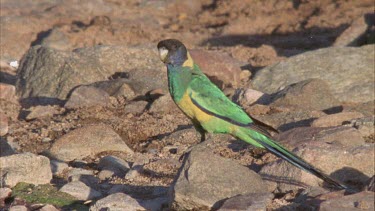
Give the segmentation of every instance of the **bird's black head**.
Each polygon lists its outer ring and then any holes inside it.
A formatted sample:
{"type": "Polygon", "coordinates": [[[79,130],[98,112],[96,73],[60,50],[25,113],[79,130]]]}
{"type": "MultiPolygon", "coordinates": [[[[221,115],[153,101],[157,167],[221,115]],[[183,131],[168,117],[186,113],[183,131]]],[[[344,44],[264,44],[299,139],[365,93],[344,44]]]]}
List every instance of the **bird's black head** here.
{"type": "Polygon", "coordinates": [[[187,50],[183,43],[178,40],[174,39],[167,39],[159,42],[157,46],[159,53],[160,58],[165,64],[180,65],[181,65],[188,59],[188,55],[187,50]]]}

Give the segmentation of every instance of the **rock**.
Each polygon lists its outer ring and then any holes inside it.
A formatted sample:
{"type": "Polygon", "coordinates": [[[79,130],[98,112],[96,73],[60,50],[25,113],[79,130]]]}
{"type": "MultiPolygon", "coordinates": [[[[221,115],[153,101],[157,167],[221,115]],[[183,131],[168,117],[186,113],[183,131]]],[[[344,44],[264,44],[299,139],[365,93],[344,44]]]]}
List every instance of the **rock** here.
{"type": "MultiPolygon", "coordinates": [[[[73,22],[79,20],[86,20],[85,17],[90,17],[94,15],[103,15],[111,12],[111,9],[108,4],[101,0],[96,0],[92,1],[86,0],[82,1],[78,4],[76,4],[75,0],[71,0],[67,1],[59,2],[37,1],[39,2],[31,1],[8,1],[2,2],[2,9],[5,8],[4,4],[12,5],[4,10],[2,10],[2,16],[4,16],[1,21],[2,30],[2,37],[0,44],[2,50],[1,57],[7,57],[19,59],[32,45],[38,44],[38,40],[43,38],[51,28],[73,22]],[[57,17],[56,14],[60,14],[57,17]]],[[[74,30],[68,25],[70,30],[74,30]]],[[[73,35],[78,32],[72,32],[73,35]]]]}
{"type": "Polygon", "coordinates": [[[47,48],[52,48],[58,50],[65,51],[63,50],[68,50],[71,48],[68,37],[67,37],[65,33],[57,27],[55,27],[48,31],[47,30],[45,37],[40,41],[40,45],[47,48]]]}
{"type": "Polygon", "coordinates": [[[9,188],[4,187],[0,188],[0,207],[5,207],[5,200],[9,198],[10,196],[11,198],[12,190],[9,188]]]}
{"type": "Polygon", "coordinates": [[[66,108],[71,109],[83,107],[89,107],[98,105],[101,106],[106,106],[109,102],[109,97],[108,93],[100,89],[90,86],[80,86],[75,89],[74,89],[69,97],[69,98],[64,106],[66,108]]]}
{"type": "MultiPolygon", "coordinates": [[[[373,144],[365,144],[363,139],[359,141],[353,139],[353,135],[345,135],[352,132],[352,128],[340,127],[336,128],[296,128],[280,134],[277,140],[282,140],[282,145],[293,146],[288,148],[293,149],[294,153],[322,171],[334,178],[345,183],[354,184],[361,187],[373,173],[370,169],[374,168],[373,160],[374,156],[372,152],[373,144]],[[351,141],[356,142],[356,144],[350,143],[351,141]],[[344,145],[345,141],[348,144],[344,145]]],[[[277,182],[279,192],[286,192],[290,190],[299,188],[304,185],[315,186],[319,186],[322,182],[320,179],[282,160],[277,160],[266,165],[261,169],[260,173],[264,178],[268,178],[266,182],[271,183],[277,182]]]]}
{"type": "Polygon", "coordinates": [[[372,176],[367,182],[366,188],[368,192],[369,191],[375,192],[375,176],[372,176]]]}
{"type": "Polygon", "coordinates": [[[68,181],[70,182],[74,182],[78,181],[83,183],[89,187],[99,190],[99,185],[100,179],[94,176],[95,175],[85,174],[78,174],[70,176],[69,175],[68,181]]]}
{"type": "Polygon", "coordinates": [[[155,100],[152,104],[149,110],[152,113],[161,113],[161,114],[165,113],[169,113],[179,111],[179,109],[178,108],[169,94],[162,96],[155,100]]]}
{"type": "Polygon", "coordinates": [[[75,159],[79,159],[97,154],[101,152],[108,151],[119,151],[132,154],[133,152],[124,142],[118,134],[114,132],[112,128],[106,125],[93,125],[76,129],[64,135],[54,142],[52,146],[49,150],[49,152],[53,157],[66,162],[71,161],[75,159]]]}
{"type": "Polygon", "coordinates": [[[1,185],[7,187],[11,187],[15,186],[19,182],[24,182],[34,184],[44,184],[49,183],[52,178],[52,172],[51,172],[49,159],[43,156],[40,156],[29,153],[24,153],[22,154],[16,154],[4,157],[0,157],[0,171],[2,172],[1,177],[1,185]]]}
{"type": "Polygon", "coordinates": [[[241,79],[240,75],[241,73],[241,69],[238,61],[234,59],[225,53],[212,51],[194,50],[189,50],[191,56],[196,64],[198,64],[200,68],[211,80],[214,83],[220,88],[233,87],[237,88],[241,84],[241,79]]]}
{"type": "Polygon", "coordinates": [[[28,211],[27,207],[22,205],[18,205],[10,207],[9,211],[28,211]]]}
{"type": "Polygon", "coordinates": [[[357,130],[351,127],[337,127],[335,128],[331,128],[324,130],[320,131],[315,138],[319,141],[321,141],[329,144],[333,144],[340,145],[346,147],[356,147],[361,146],[365,144],[365,140],[362,138],[362,134],[357,130]]]}
{"type": "Polygon", "coordinates": [[[365,191],[358,193],[354,194],[345,196],[339,198],[335,198],[327,200],[321,203],[319,210],[323,211],[342,210],[366,210],[371,211],[369,210],[374,210],[374,193],[365,191]]]}
{"type": "Polygon", "coordinates": [[[93,205],[90,207],[90,211],[115,210],[147,210],[142,206],[141,206],[139,202],[135,199],[123,193],[116,193],[108,196],[99,200],[93,205]]]}
{"type": "Polygon", "coordinates": [[[48,105],[46,106],[39,106],[31,107],[30,109],[30,113],[26,115],[26,120],[30,120],[43,118],[46,117],[50,117],[54,115],[59,113],[59,112],[55,107],[48,105]]]}
{"type": "Polygon", "coordinates": [[[293,128],[310,126],[312,121],[317,118],[322,117],[320,116],[326,115],[324,112],[320,111],[296,110],[291,110],[288,108],[264,106],[260,106],[256,104],[256,105],[252,106],[248,109],[245,110],[250,113],[253,117],[267,125],[268,125],[281,131],[285,131],[289,130],[293,128]],[[254,115],[253,112],[255,113],[260,112],[268,114],[266,115],[254,115]],[[270,114],[266,113],[270,111],[270,114]]]}
{"type": "Polygon", "coordinates": [[[17,97],[16,96],[16,89],[14,85],[7,84],[3,83],[0,83],[0,99],[2,99],[8,101],[16,101],[17,97]]]}
{"type": "MultiPolygon", "coordinates": [[[[100,169],[109,171],[119,177],[124,177],[126,173],[127,172],[128,172],[130,168],[128,163],[125,161],[115,156],[106,156],[102,158],[101,158],[98,164],[98,168],[100,169]]],[[[109,175],[107,171],[105,175],[109,175]]]]}
{"type": "Polygon", "coordinates": [[[364,117],[364,115],[358,112],[340,112],[342,113],[338,113],[320,117],[312,122],[311,125],[313,127],[328,127],[337,126],[341,125],[346,122],[350,122],[350,120],[358,118],[364,117]]]}
{"type": "Polygon", "coordinates": [[[373,116],[369,116],[371,117],[367,117],[355,119],[351,121],[351,125],[355,128],[361,133],[363,137],[367,137],[372,136],[374,135],[375,117],[373,116]]]}
{"type": "Polygon", "coordinates": [[[79,200],[88,200],[100,198],[102,195],[101,193],[87,186],[82,182],[78,181],[73,181],[75,182],[70,182],[63,186],[59,191],[67,193],[75,197],[79,200]]]}
{"type": "Polygon", "coordinates": [[[93,170],[80,168],[71,168],[68,173],[68,177],[85,175],[92,175],[94,174],[93,170]]]}
{"type": "Polygon", "coordinates": [[[57,208],[52,205],[48,204],[39,209],[39,211],[59,211],[57,208]]]}
{"type": "Polygon", "coordinates": [[[327,82],[319,79],[309,79],[293,84],[289,85],[282,90],[274,94],[272,98],[271,106],[287,107],[291,107],[304,110],[322,110],[334,107],[339,105],[339,103],[331,93],[329,88],[327,82]]]}
{"type": "Polygon", "coordinates": [[[355,19],[348,28],[338,36],[333,44],[333,46],[359,46],[365,43],[366,39],[365,35],[369,27],[364,16],[360,16],[362,17],[355,19]]]}
{"type": "Polygon", "coordinates": [[[367,45],[359,48],[345,47],[340,47],[326,48],[308,52],[291,57],[286,60],[260,70],[256,72],[252,81],[254,88],[263,92],[270,94],[275,92],[281,87],[285,87],[288,85],[311,78],[319,78],[327,82],[334,97],[341,101],[354,102],[366,102],[374,99],[373,91],[374,89],[374,72],[372,67],[374,55],[374,45],[367,45]]]}
{"type": "Polygon", "coordinates": [[[98,177],[100,180],[104,180],[110,178],[114,175],[115,175],[115,171],[113,170],[108,170],[104,169],[106,170],[102,170],[98,173],[98,177]]]}
{"type": "Polygon", "coordinates": [[[251,105],[256,103],[259,104],[268,104],[270,100],[270,96],[269,95],[253,89],[246,89],[243,94],[243,100],[241,100],[241,104],[251,105]]]}
{"type": "Polygon", "coordinates": [[[375,105],[375,101],[373,100],[374,101],[370,101],[363,103],[356,103],[352,104],[352,103],[348,105],[349,104],[344,104],[342,110],[343,108],[342,112],[359,112],[363,114],[365,116],[372,116],[374,115],[375,105]]]}
{"type": "Polygon", "coordinates": [[[124,110],[125,113],[130,113],[135,115],[140,114],[145,110],[147,105],[148,105],[148,102],[144,101],[131,101],[129,104],[125,105],[124,110]]]}
{"type": "Polygon", "coordinates": [[[127,81],[130,86],[139,93],[145,93],[151,89],[162,88],[167,91],[166,75],[165,71],[156,71],[164,68],[157,55],[155,46],[138,46],[134,47],[122,46],[100,46],[77,49],[72,52],[62,51],[57,50],[40,46],[35,46],[29,49],[20,62],[20,66],[18,70],[18,77],[16,85],[17,93],[23,98],[37,97],[54,98],[65,100],[70,92],[73,88],[83,84],[90,84],[97,81],[104,81],[116,74],[124,72],[127,73],[127,81]]]}
{"type": "Polygon", "coordinates": [[[136,165],[138,166],[133,166],[132,169],[129,170],[125,176],[125,179],[130,180],[132,180],[139,176],[144,170],[142,165],[136,165]]]}
{"type": "Polygon", "coordinates": [[[5,136],[7,134],[9,129],[8,124],[8,118],[4,113],[0,111],[0,136],[5,136]]]}
{"type": "Polygon", "coordinates": [[[185,158],[181,167],[170,189],[172,204],[172,209],[182,209],[187,210],[198,209],[196,210],[217,208],[219,201],[239,194],[252,193],[259,193],[266,192],[267,189],[259,175],[248,168],[243,166],[232,160],[226,159],[215,155],[202,144],[194,147],[191,151],[185,158]]]}
{"type": "Polygon", "coordinates": [[[50,164],[53,175],[56,175],[61,174],[66,170],[69,168],[68,164],[64,162],[56,160],[50,160],[50,164]]]}
{"type": "Polygon", "coordinates": [[[12,142],[9,141],[4,139],[1,136],[0,139],[0,157],[5,156],[12,155],[16,153],[17,147],[16,143],[12,142]]]}
{"type": "Polygon", "coordinates": [[[90,85],[107,92],[110,96],[121,97],[119,96],[124,97],[127,99],[131,99],[135,97],[136,95],[133,89],[126,83],[127,79],[122,78],[119,78],[111,80],[96,82],[90,85]]]}
{"type": "Polygon", "coordinates": [[[6,199],[7,198],[11,196],[12,190],[10,188],[4,187],[2,188],[0,188],[0,200],[6,199]]]}
{"type": "Polygon", "coordinates": [[[218,211],[239,211],[244,210],[242,211],[255,210],[266,210],[267,205],[271,202],[273,198],[273,194],[271,193],[249,193],[251,194],[247,194],[235,196],[226,200],[223,204],[218,211]]]}

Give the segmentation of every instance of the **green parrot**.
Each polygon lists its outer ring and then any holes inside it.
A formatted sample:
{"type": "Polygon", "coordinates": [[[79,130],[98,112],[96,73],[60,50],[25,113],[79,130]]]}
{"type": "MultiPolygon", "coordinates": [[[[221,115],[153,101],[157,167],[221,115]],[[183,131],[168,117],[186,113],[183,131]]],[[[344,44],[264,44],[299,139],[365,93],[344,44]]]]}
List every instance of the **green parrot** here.
{"type": "Polygon", "coordinates": [[[190,119],[197,130],[202,136],[201,141],[204,141],[206,133],[222,133],[229,134],[250,144],[260,148],[265,148],[273,154],[289,162],[297,167],[310,173],[320,178],[329,184],[341,189],[346,189],[347,187],[333,179],[294,154],[273,140],[268,132],[254,121],[242,108],[228,99],[222,91],[210,81],[208,77],[202,72],[197,64],[195,64],[183,43],[175,39],[167,39],[159,42],[157,46],[160,58],[167,68],[169,92],[174,101],[186,116],[190,119]]]}

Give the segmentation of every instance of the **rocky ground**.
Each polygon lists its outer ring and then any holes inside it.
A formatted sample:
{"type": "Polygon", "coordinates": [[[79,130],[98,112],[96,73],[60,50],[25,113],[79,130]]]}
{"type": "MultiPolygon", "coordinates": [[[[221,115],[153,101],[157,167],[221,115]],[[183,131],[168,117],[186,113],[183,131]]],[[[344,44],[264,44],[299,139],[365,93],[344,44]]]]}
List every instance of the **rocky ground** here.
{"type": "Polygon", "coordinates": [[[0,79],[0,173],[1,178],[0,199],[0,210],[239,210],[311,210],[374,209],[374,83],[374,50],[375,34],[373,1],[246,0],[242,1],[210,0],[199,1],[95,0],[1,0],[0,79]],[[198,144],[200,138],[189,121],[172,102],[167,90],[166,71],[156,52],[156,42],[167,37],[181,39],[191,51],[192,56],[214,83],[255,118],[280,131],[274,134],[276,140],[332,177],[350,186],[353,191],[333,190],[317,178],[294,167],[263,150],[257,149],[226,135],[211,135],[205,143],[198,144]],[[192,145],[191,152],[178,160],[192,145]]]}

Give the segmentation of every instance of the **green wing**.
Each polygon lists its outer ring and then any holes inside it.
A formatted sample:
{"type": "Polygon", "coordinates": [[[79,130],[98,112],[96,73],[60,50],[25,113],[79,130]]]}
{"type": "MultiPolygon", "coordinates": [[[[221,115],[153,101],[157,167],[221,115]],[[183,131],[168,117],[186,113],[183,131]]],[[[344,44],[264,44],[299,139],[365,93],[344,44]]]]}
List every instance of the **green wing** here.
{"type": "Polygon", "coordinates": [[[205,112],[232,123],[242,126],[247,126],[253,122],[251,118],[245,113],[241,107],[234,103],[225,96],[223,92],[212,83],[206,76],[202,75],[195,75],[189,85],[189,95],[193,103],[198,107],[205,112]]]}

